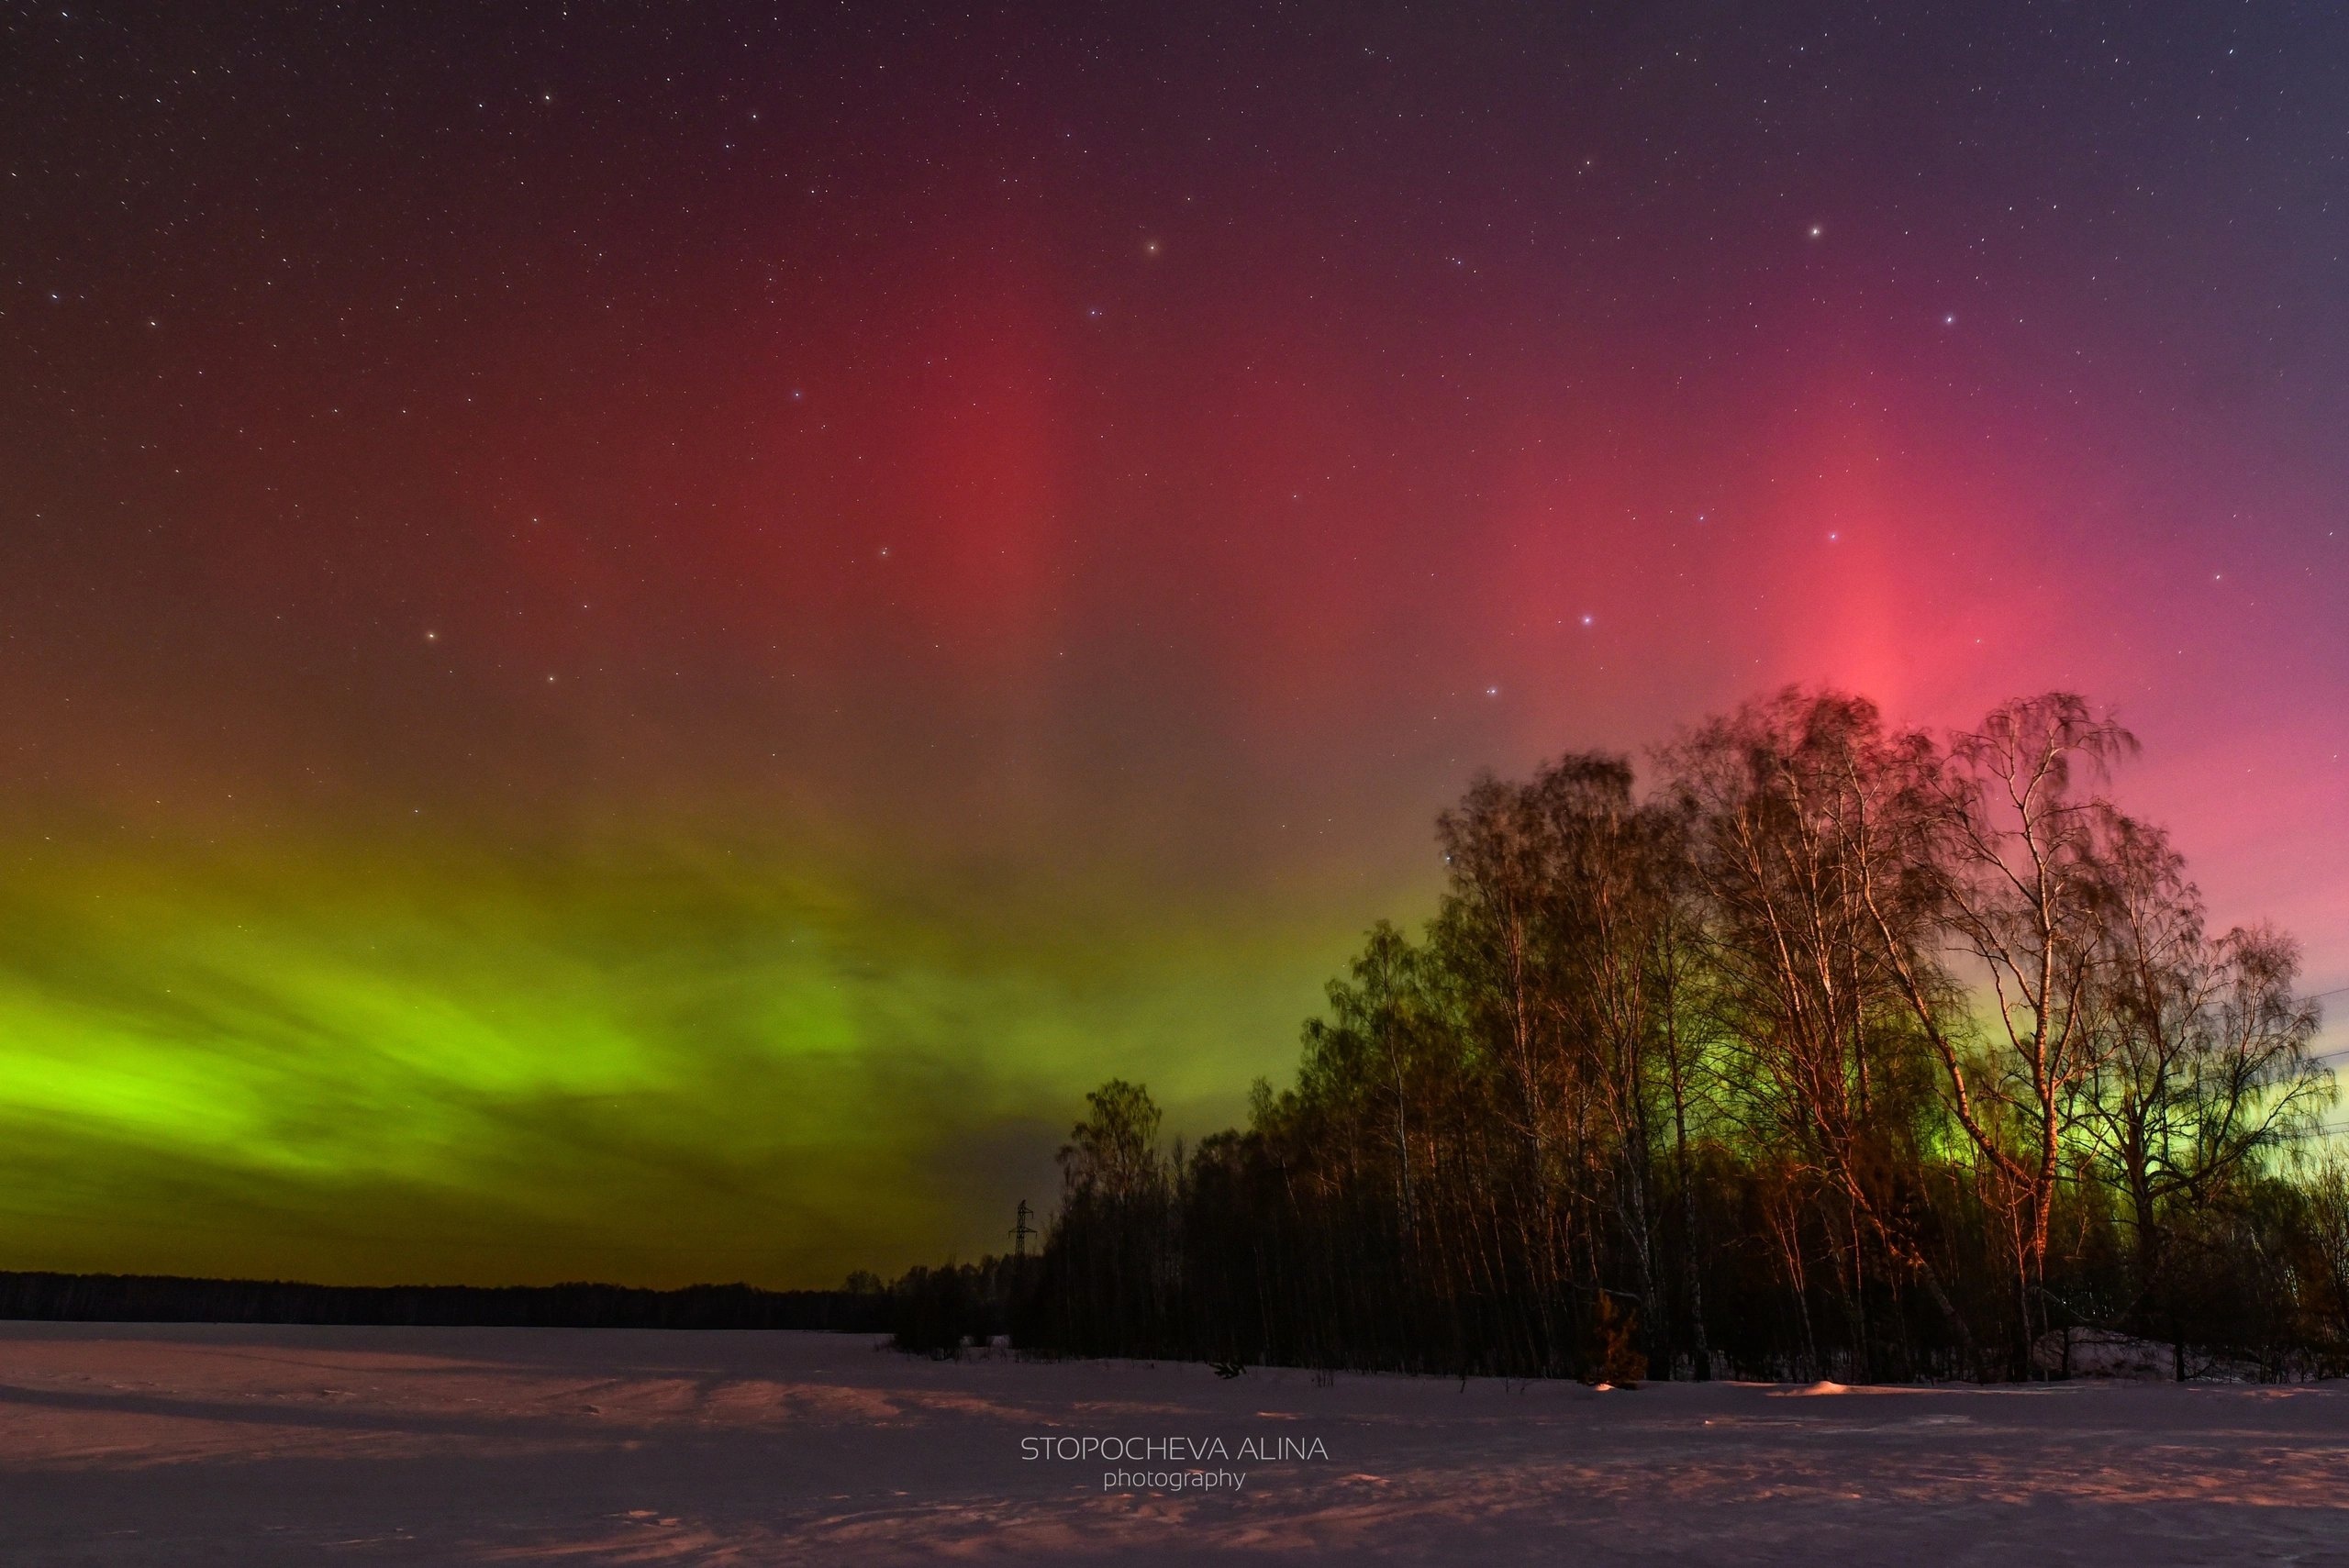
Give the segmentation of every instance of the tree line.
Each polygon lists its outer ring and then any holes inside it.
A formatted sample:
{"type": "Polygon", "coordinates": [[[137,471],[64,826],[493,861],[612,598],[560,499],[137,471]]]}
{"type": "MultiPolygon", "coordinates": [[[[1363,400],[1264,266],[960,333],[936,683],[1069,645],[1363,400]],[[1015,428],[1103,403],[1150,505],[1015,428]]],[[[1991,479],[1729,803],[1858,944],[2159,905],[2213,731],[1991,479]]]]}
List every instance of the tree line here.
{"type": "Polygon", "coordinates": [[[553,1327],[698,1329],[784,1329],[880,1332],[900,1326],[900,1307],[886,1295],[852,1280],[847,1289],[770,1291],[745,1284],[699,1284],[667,1291],[582,1282],[539,1286],[331,1285],[302,1282],[156,1275],[88,1274],[0,1271],[0,1320],[431,1326],[553,1327]]]}
{"type": "Polygon", "coordinates": [[[2217,930],[2165,832],[2119,807],[2107,790],[2137,743],[2118,723],[2068,693],[2016,700],[1946,738],[1891,726],[1861,696],[1792,688],[1696,725],[1657,753],[1644,790],[1626,757],[1572,753],[1518,781],[1481,776],[1437,824],[1446,884],[1423,931],[1377,925],[1307,1027],[1294,1086],[1255,1085],[1246,1126],[1168,1150],[1148,1091],[1122,1080],[1101,1086],[1061,1155],[1065,1187],[1040,1257],[966,1279],[1026,1346],[1048,1351],[1527,1376],[2022,1377],[2063,1371],[2071,1329],[2099,1329],[2167,1346],[2181,1377],[2220,1362],[2274,1376],[2349,1369],[2349,1184],[2321,1133],[2333,1076],[2310,1051],[2320,1022],[2290,938],[2265,925],[2217,930]]]}

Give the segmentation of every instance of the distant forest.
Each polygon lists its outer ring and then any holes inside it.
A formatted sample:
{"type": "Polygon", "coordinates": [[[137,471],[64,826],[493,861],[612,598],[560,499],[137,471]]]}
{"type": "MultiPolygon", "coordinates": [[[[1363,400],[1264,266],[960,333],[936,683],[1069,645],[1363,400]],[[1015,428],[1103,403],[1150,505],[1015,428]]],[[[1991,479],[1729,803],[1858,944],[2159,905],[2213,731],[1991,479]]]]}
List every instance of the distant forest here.
{"type": "Polygon", "coordinates": [[[2132,737],[2070,694],[2017,700],[1949,739],[1889,727],[1862,697],[1792,689],[1698,724],[1660,752],[1644,791],[1625,757],[1569,754],[1519,782],[1483,776],[1437,824],[1447,889],[1422,933],[1377,925],[1306,1033],[1295,1087],[1256,1085],[1247,1127],[1163,1149],[1159,1109],[1141,1085],[1105,1084],[1060,1156],[1065,1186],[1038,1256],[913,1273],[897,1284],[909,1347],[951,1345],[957,1325],[1008,1326],[1019,1344],[1048,1352],[1586,1379],[1743,1375],[1879,1380],[2062,1374],[2070,1329],[2097,1329],[2164,1347],[2168,1370],[2282,1377],[2349,1370],[2349,1179],[2323,1119],[2334,1092],[2292,940],[2263,925],[2213,931],[2184,862],[2160,828],[2126,814],[2105,792],[2132,737]]]}
{"type": "Polygon", "coordinates": [[[871,1291],[766,1291],[742,1284],[700,1285],[664,1291],[595,1284],[495,1287],[443,1285],[344,1286],[279,1281],[0,1271],[0,1318],[61,1321],[196,1322],[271,1324],[801,1329],[887,1331],[899,1323],[891,1299],[871,1291]]]}

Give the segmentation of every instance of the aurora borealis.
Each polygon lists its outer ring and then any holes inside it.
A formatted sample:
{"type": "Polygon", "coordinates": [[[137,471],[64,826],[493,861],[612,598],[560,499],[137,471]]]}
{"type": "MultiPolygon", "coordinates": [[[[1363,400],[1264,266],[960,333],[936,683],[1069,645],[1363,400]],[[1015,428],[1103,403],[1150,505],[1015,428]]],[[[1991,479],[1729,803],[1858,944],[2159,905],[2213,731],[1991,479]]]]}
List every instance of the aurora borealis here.
{"type": "Polygon", "coordinates": [[[1437,875],[1428,823],[1475,770],[1589,745],[1643,749],[1705,711],[1787,681],[1833,681],[1937,726],[2054,685],[2113,703],[2147,747],[2125,798],[2176,831],[2221,924],[2268,916],[2300,936],[2310,991],[2349,986],[2349,23],[2332,6],[1120,7],[1088,14],[675,6],[16,9],[0,20],[0,1228],[6,1265],[446,1281],[807,1284],[998,1244],[1016,1200],[1050,1198],[1052,1150],[1087,1085],[1145,1078],[1196,1134],[1293,1064],[1297,1025],[1364,926],[1423,914],[1437,875]]]}

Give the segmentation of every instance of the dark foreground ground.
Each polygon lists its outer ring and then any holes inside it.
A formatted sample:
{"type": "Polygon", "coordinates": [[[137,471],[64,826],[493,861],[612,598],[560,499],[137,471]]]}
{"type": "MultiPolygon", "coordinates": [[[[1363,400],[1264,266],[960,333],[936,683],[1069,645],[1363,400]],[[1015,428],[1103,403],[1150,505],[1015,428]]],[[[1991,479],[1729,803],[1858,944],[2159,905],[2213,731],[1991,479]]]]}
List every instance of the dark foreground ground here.
{"type": "Polygon", "coordinates": [[[0,1564],[46,1565],[366,1563],[1186,1562],[1209,1558],[1446,1562],[2116,1565],[2264,1562],[2349,1565],[2349,1388],[2143,1385],[1822,1392],[1737,1384],[1597,1393],[1575,1386],[1252,1373],[1227,1383],[1191,1364],[912,1362],[850,1335],[606,1330],[0,1324],[0,1564]],[[1023,1438],[1220,1438],[1241,1487],[1174,1494],[1103,1487],[1104,1470],[1168,1470],[1165,1461],[1024,1460],[1023,1438]],[[1241,1458],[1246,1440],[1279,1454],[1283,1440],[1328,1458],[1241,1458]]]}

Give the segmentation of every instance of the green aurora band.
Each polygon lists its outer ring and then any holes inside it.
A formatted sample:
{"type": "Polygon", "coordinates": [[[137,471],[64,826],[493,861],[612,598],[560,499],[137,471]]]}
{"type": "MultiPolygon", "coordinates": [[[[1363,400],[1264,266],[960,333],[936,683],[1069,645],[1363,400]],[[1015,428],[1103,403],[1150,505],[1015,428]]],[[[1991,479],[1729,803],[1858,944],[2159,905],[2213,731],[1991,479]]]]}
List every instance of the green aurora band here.
{"type": "Polygon", "coordinates": [[[262,853],[140,844],[135,851],[20,845],[0,901],[0,1113],[8,1168],[0,1194],[13,1266],[484,1283],[595,1277],[665,1285],[715,1278],[804,1286],[934,1255],[941,1239],[971,1253],[999,1245],[1018,1198],[1050,1201],[1050,1154],[1085,1087],[1115,1072],[1140,1073],[1194,1121],[1228,1118],[1252,1075],[1285,1069],[1296,1028],[1351,934],[1184,917],[1144,930],[1097,917],[1031,933],[971,911],[878,902],[774,851],[639,838],[562,854],[468,845],[311,842],[262,853]]]}

